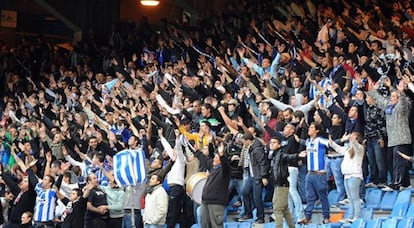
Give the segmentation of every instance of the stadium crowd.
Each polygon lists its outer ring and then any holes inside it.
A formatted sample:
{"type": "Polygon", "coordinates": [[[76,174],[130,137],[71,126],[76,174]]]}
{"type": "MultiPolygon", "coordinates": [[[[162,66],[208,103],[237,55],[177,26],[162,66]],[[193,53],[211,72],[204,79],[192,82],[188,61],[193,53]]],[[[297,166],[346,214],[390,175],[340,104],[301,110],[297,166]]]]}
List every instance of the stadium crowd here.
{"type": "Polygon", "coordinates": [[[22,38],[14,49],[1,42],[0,65],[0,99],[1,209],[0,222],[6,227],[172,227],[178,223],[185,228],[199,222],[203,227],[223,227],[227,206],[241,209],[236,221],[266,223],[264,209],[269,203],[274,206],[270,218],[280,227],[284,219],[290,227],[311,222],[314,203],[319,199],[322,205],[323,223],[329,223],[330,213],[327,197],[328,191],[334,188],[338,191],[337,205],[349,203],[352,213],[341,222],[352,222],[359,218],[366,187],[379,187],[386,191],[410,188],[409,170],[413,166],[398,153],[412,157],[414,121],[412,102],[414,98],[414,4],[410,1],[385,1],[375,0],[355,1],[333,0],[245,1],[228,5],[221,13],[211,13],[195,25],[173,23],[161,19],[158,32],[152,29],[143,17],[142,23],[119,29],[115,24],[104,42],[100,42],[91,31],[82,41],[74,43],[71,51],[62,50],[41,36],[35,39],[22,38]],[[123,152],[143,155],[147,172],[132,184],[124,183],[131,177],[118,174],[113,169],[123,162],[115,157],[123,152]],[[185,189],[194,185],[188,179],[201,172],[208,176],[200,202],[194,202],[185,189]]]}

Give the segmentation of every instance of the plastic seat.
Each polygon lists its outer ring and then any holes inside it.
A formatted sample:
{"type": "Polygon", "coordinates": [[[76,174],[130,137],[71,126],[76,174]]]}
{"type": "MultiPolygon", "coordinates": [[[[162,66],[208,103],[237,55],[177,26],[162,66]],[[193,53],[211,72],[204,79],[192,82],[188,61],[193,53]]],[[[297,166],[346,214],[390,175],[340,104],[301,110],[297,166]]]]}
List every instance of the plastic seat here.
{"type": "Polygon", "coordinates": [[[398,223],[398,219],[392,218],[388,218],[390,219],[385,220],[382,227],[389,228],[397,228],[398,223]]]}
{"type": "MultiPolygon", "coordinates": [[[[252,227],[252,223],[248,222],[239,222],[238,224],[238,228],[248,228],[252,227]]],[[[275,227],[274,225],[273,227],[275,227]]]]}
{"type": "Polygon", "coordinates": [[[371,220],[373,217],[374,211],[373,213],[373,208],[362,208],[361,211],[361,218],[365,219],[366,220],[371,220]]]}
{"type": "Polygon", "coordinates": [[[391,191],[389,192],[385,192],[384,196],[383,197],[380,205],[380,209],[382,210],[386,210],[391,211],[393,209],[395,201],[396,201],[398,194],[398,192],[396,191],[391,191]]]}
{"type": "Polygon", "coordinates": [[[190,227],[193,228],[201,228],[201,225],[197,223],[195,224],[194,224],[190,227]]]}
{"type": "Polygon", "coordinates": [[[372,219],[367,222],[366,227],[367,228],[381,228],[382,222],[383,220],[379,218],[375,219],[372,219]]]}
{"type": "Polygon", "coordinates": [[[414,204],[411,204],[409,208],[408,209],[407,214],[406,212],[406,217],[414,218],[414,204]]]}
{"type": "Polygon", "coordinates": [[[366,200],[365,207],[369,208],[373,208],[373,209],[377,210],[380,208],[380,204],[382,199],[382,193],[383,193],[381,189],[375,188],[370,188],[369,192],[368,190],[366,196],[366,200]]]}
{"type": "Polygon", "coordinates": [[[337,204],[338,196],[338,192],[335,188],[334,190],[331,190],[328,194],[328,198],[329,206],[337,204]]]}
{"type": "Polygon", "coordinates": [[[356,220],[352,223],[351,228],[365,228],[366,226],[367,221],[364,219],[358,219],[356,220]]]}
{"type": "Polygon", "coordinates": [[[397,228],[413,228],[414,226],[414,219],[410,218],[406,218],[401,220],[398,222],[397,228]]]}
{"type": "Polygon", "coordinates": [[[405,190],[404,190],[398,193],[397,200],[396,198],[395,204],[400,203],[410,202],[411,200],[411,190],[407,189],[405,190]]]}
{"type": "Polygon", "coordinates": [[[263,227],[264,228],[275,228],[276,226],[277,225],[273,222],[271,223],[265,223],[263,227]]]}
{"type": "Polygon", "coordinates": [[[225,222],[223,227],[226,228],[238,228],[239,224],[238,222],[225,222]]]}
{"type": "Polygon", "coordinates": [[[407,202],[398,202],[400,203],[395,203],[391,213],[390,217],[395,218],[403,218],[405,216],[409,206],[409,203],[407,202]]]}

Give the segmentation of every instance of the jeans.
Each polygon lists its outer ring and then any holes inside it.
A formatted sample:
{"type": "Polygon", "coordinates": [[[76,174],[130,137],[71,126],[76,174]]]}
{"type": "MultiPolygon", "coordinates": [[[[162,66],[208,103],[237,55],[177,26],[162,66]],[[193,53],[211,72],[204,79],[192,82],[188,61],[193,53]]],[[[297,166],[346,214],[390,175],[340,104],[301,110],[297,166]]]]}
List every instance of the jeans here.
{"type": "Polygon", "coordinates": [[[305,185],[306,191],[306,200],[307,204],[305,208],[305,214],[306,218],[311,219],[314,206],[316,200],[318,199],[321,201],[323,218],[328,220],[330,216],[329,213],[328,191],[328,186],[326,176],[326,174],[316,174],[308,173],[306,177],[306,181],[305,185]]]}
{"type": "Polygon", "coordinates": [[[264,207],[262,198],[263,184],[261,179],[254,179],[253,188],[253,200],[255,207],[257,210],[257,219],[264,219],[265,215],[264,214],[264,207]]]}
{"type": "Polygon", "coordinates": [[[337,189],[338,195],[337,201],[335,202],[339,202],[345,198],[345,194],[344,179],[341,169],[341,164],[343,160],[343,157],[335,157],[333,158],[327,157],[326,161],[327,181],[332,174],[334,176],[335,184],[337,189]]]}
{"type": "Polygon", "coordinates": [[[164,225],[150,224],[146,224],[145,223],[144,228],[163,228],[166,226],[164,225]]]}
{"type": "Polygon", "coordinates": [[[170,186],[169,200],[168,205],[168,211],[167,215],[166,222],[168,228],[172,228],[176,226],[175,225],[179,220],[182,207],[183,209],[184,197],[184,187],[180,185],[172,185],[174,186],[170,186]]]}
{"type": "MultiPolygon", "coordinates": [[[[142,228],[143,226],[142,222],[142,218],[140,209],[134,209],[134,221],[135,225],[134,227],[138,228],[142,228]]],[[[129,213],[124,213],[124,216],[122,222],[122,228],[132,228],[132,219],[131,221],[132,216],[132,212],[127,212],[129,213]]]]}
{"type": "Polygon", "coordinates": [[[254,208],[253,203],[252,185],[253,179],[254,178],[250,177],[248,171],[244,171],[243,175],[243,179],[242,190],[241,188],[243,202],[244,210],[244,215],[246,216],[253,217],[253,213],[252,213],[254,208]]]}
{"type": "Polygon", "coordinates": [[[351,177],[346,179],[345,180],[345,187],[347,195],[350,202],[349,217],[351,219],[357,219],[361,217],[361,204],[359,195],[359,191],[361,182],[361,179],[356,177],[351,177]]]}
{"type": "Polygon", "coordinates": [[[231,178],[229,184],[228,191],[229,189],[229,194],[234,190],[232,189],[236,189],[237,193],[240,198],[242,197],[243,180],[244,179],[241,179],[231,178]]]}
{"type": "Polygon", "coordinates": [[[303,164],[298,167],[299,174],[298,172],[298,191],[302,201],[302,203],[306,203],[306,190],[305,186],[307,171],[307,165],[305,164],[303,164]]]}
{"type": "Polygon", "coordinates": [[[378,139],[368,139],[367,142],[367,153],[369,165],[371,182],[372,182],[376,184],[382,183],[386,183],[386,165],[383,151],[379,144],[378,139]]]}
{"type": "Polygon", "coordinates": [[[298,177],[299,171],[297,167],[289,166],[288,168],[289,174],[288,178],[289,184],[289,195],[291,199],[293,204],[291,210],[294,220],[295,221],[304,217],[304,210],[302,204],[302,200],[299,194],[298,189],[298,177]]]}

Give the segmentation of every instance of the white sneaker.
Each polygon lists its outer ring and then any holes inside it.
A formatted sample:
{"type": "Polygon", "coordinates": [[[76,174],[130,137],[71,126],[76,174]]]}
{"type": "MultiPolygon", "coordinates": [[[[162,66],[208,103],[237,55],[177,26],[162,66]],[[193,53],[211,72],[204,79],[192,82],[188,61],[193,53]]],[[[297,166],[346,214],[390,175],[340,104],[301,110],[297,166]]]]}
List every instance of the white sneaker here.
{"type": "Polygon", "coordinates": [[[364,186],[367,188],[375,188],[378,186],[371,182],[368,183],[364,186]]]}
{"type": "Polygon", "coordinates": [[[338,222],[343,223],[351,223],[352,219],[350,218],[344,218],[346,219],[342,219],[338,222]]]}
{"type": "Polygon", "coordinates": [[[386,187],[382,188],[382,191],[394,191],[394,189],[388,186],[384,186],[386,187]]]}
{"type": "Polygon", "coordinates": [[[403,190],[412,188],[411,184],[410,186],[405,187],[401,186],[399,189],[399,191],[403,191],[403,190]]]}
{"type": "Polygon", "coordinates": [[[350,203],[349,199],[345,198],[347,199],[344,199],[338,202],[340,205],[350,204],[348,203],[350,203]]]}

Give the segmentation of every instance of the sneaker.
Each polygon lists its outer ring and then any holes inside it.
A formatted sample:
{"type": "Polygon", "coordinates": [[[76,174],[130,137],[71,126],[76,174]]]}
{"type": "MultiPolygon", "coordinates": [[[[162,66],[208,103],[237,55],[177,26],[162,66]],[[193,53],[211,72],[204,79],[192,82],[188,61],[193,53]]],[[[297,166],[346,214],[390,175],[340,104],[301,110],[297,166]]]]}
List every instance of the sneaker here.
{"type": "Polygon", "coordinates": [[[401,191],[412,188],[411,184],[410,186],[405,187],[401,186],[399,189],[399,191],[401,191]]]}
{"type": "Polygon", "coordinates": [[[389,186],[386,186],[380,190],[384,191],[394,191],[394,189],[389,186]]]}
{"type": "Polygon", "coordinates": [[[340,205],[345,205],[350,203],[349,199],[346,198],[338,202],[340,205]]]}
{"type": "Polygon", "coordinates": [[[386,187],[386,184],[384,183],[379,183],[378,185],[377,183],[377,188],[382,188],[386,187]]]}
{"type": "Polygon", "coordinates": [[[354,219],[350,219],[349,222],[349,223],[353,223],[358,219],[356,218],[352,218],[354,219]]]}
{"type": "Polygon", "coordinates": [[[365,187],[368,188],[375,188],[378,186],[376,185],[372,182],[370,182],[366,184],[365,187]]]}
{"type": "Polygon", "coordinates": [[[311,221],[311,220],[305,217],[301,219],[297,222],[299,224],[306,225],[312,222],[311,221]]]}
{"type": "Polygon", "coordinates": [[[264,219],[256,219],[254,223],[257,224],[264,224],[265,223],[264,219]]]}
{"type": "Polygon", "coordinates": [[[330,220],[329,219],[325,219],[321,222],[324,224],[329,224],[330,222],[330,220]]]}
{"type": "Polygon", "coordinates": [[[239,201],[235,201],[237,202],[233,203],[232,207],[235,208],[239,207],[243,204],[239,201]]]}
{"type": "Polygon", "coordinates": [[[361,206],[362,205],[366,204],[365,203],[365,200],[364,199],[360,199],[361,206]]]}
{"type": "Polygon", "coordinates": [[[252,216],[244,215],[242,217],[237,220],[241,222],[252,220],[250,219],[254,219],[253,218],[252,216]]]}
{"type": "Polygon", "coordinates": [[[351,223],[352,219],[350,218],[344,218],[346,219],[342,219],[338,222],[343,223],[351,223]]]}

